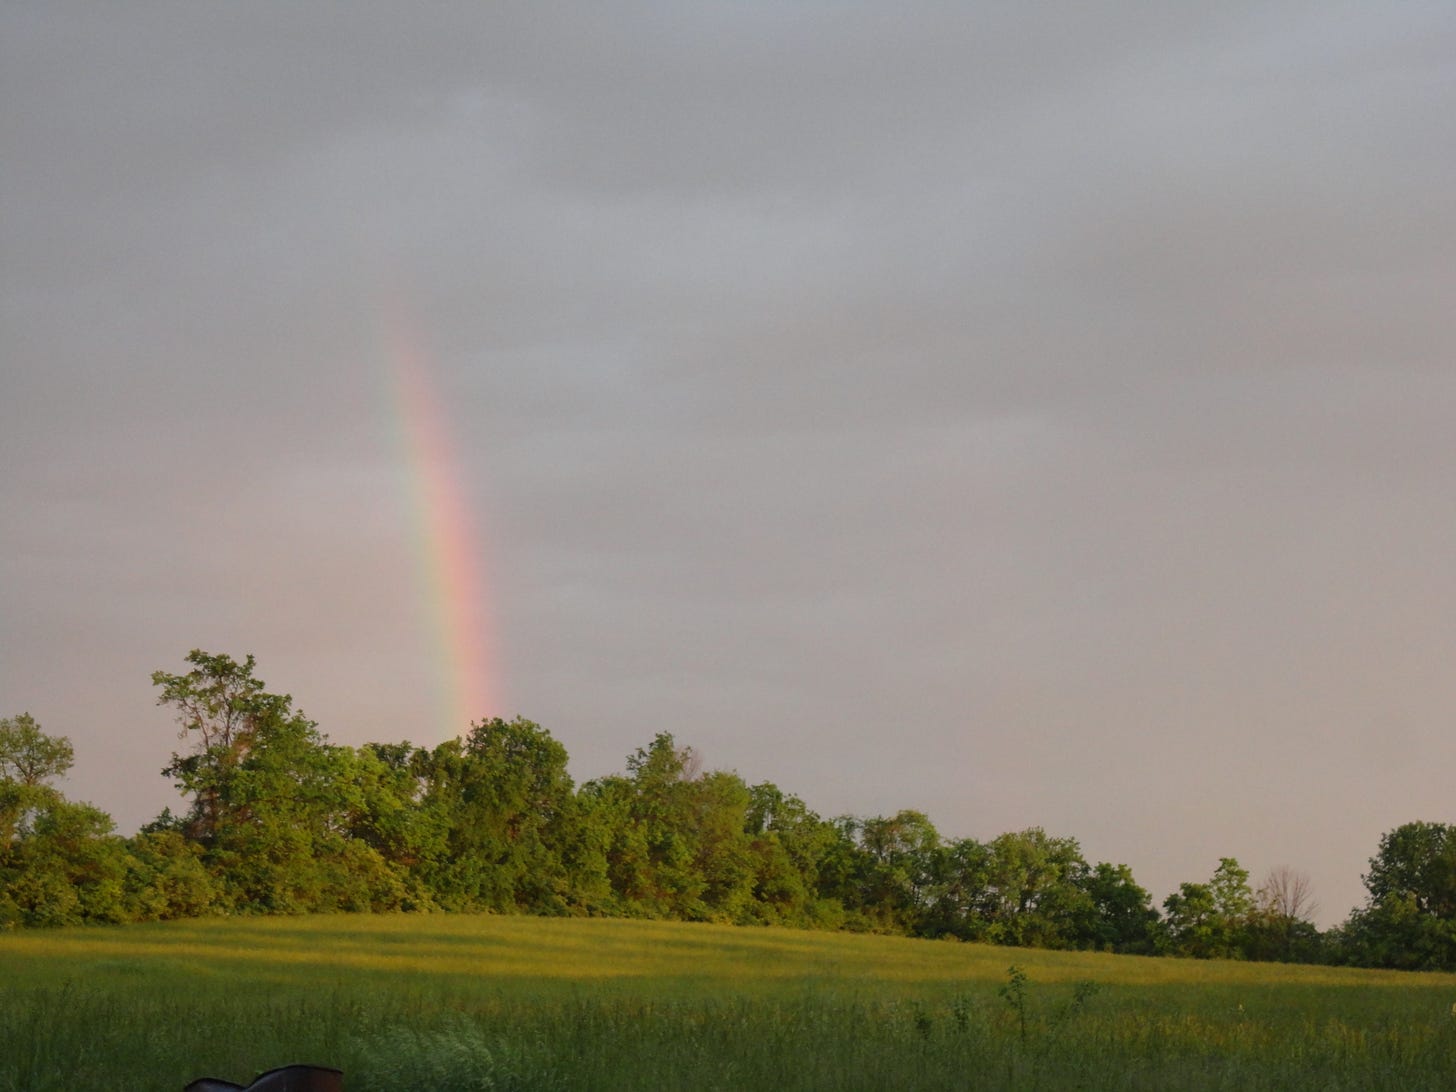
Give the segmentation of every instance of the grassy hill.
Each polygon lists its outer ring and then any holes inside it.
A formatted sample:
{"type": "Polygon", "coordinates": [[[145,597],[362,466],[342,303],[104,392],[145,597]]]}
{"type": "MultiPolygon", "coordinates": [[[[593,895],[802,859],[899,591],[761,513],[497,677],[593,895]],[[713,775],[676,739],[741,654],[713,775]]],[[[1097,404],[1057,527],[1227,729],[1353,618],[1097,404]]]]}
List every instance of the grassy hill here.
{"type": "Polygon", "coordinates": [[[242,1082],[272,1066],[301,1061],[342,1067],[349,1092],[468,1089],[769,1089],[1013,1088],[1442,1089],[1456,1088],[1456,976],[1044,952],[895,938],[641,921],[402,915],[229,919],[0,935],[0,1090],[36,1092],[84,1087],[175,1090],[204,1073],[242,1082]]]}

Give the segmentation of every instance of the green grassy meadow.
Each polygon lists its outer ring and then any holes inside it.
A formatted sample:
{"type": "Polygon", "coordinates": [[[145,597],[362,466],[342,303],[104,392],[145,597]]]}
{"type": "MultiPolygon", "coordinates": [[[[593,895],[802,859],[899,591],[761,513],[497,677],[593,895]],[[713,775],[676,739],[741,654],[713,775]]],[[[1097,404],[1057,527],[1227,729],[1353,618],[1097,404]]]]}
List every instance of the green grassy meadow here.
{"type": "Polygon", "coordinates": [[[278,1064],[308,1062],[342,1067],[349,1092],[472,1089],[1069,1089],[1449,1089],[1456,1086],[1456,976],[1046,952],[899,938],[603,919],[399,915],[229,919],[0,934],[0,1090],[34,1092],[91,1087],[175,1090],[202,1074],[243,1082],[278,1064]],[[1013,963],[1027,975],[1023,992],[1005,996],[1013,963]]]}

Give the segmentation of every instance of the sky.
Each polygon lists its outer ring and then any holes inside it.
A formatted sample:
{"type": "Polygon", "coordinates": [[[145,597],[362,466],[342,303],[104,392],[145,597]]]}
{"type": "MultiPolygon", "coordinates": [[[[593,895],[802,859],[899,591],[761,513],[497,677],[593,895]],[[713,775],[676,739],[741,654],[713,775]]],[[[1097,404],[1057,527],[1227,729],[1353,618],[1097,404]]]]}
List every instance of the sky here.
{"type": "Polygon", "coordinates": [[[751,782],[771,780],[826,816],[925,811],[944,836],[985,838],[1031,826],[1078,838],[1087,859],[1126,862],[1157,900],[1235,856],[1254,876],[1284,864],[1309,873],[1324,925],[1346,917],[1381,834],[1408,820],[1455,821],[1456,739],[1456,6],[1321,3],[701,4],[11,3],[0,18],[0,716],[28,711],[78,752],[65,792],[107,809],[127,833],[179,799],[159,770],[182,744],[149,679],[196,649],[246,656],[336,742],[450,739],[482,716],[528,716],[566,745],[577,781],[610,774],[661,731],[751,782]]]}

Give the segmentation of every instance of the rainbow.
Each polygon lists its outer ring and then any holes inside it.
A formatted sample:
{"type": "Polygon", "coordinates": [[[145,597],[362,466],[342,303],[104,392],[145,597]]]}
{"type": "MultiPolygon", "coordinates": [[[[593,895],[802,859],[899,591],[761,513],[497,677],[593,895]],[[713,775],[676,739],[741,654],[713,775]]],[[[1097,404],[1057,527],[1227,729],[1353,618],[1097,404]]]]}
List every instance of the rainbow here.
{"type": "Polygon", "coordinates": [[[487,624],[487,583],[484,575],[482,538],[477,534],[451,433],[449,417],[438,395],[421,336],[398,307],[394,309],[389,324],[390,399],[405,464],[411,523],[428,630],[433,637],[437,716],[445,739],[464,734],[472,721],[495,715],[494,645],[487,624]]]}

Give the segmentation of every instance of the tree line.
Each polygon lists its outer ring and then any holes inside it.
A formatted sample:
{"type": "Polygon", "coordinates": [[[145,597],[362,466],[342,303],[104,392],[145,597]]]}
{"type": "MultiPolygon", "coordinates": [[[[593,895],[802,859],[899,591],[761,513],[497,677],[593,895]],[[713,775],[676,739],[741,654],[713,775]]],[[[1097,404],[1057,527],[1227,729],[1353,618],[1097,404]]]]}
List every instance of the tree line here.
{"type": "Polygon", "coordinates": [[[1138,954],[1340,963],[1412,969],[1456,969],[1456,825],[1412,822],[1384,835],[1365,878],[1368,900],[1336,928],[1320,932],[1306,875],[1277,868],[1257,888],[1234,858],[1223,858],[1207,881],[1184,883],[1157,908],[1125,864],[1086,861],[1076,840],[1032,828],[986,840],[943,837],[919,810],[869,818],[825,818],[771,782],[749,785],[734,771],[703,770],[693,751],[663,732],[627,758],[625,772],[575,785],[567,772],[567,750],[529,719],[487,719],[430,750],[405,742],[336,746],[283,695],[268,692],[254,662],[193,650],[185,674],[153,673],[159,704],[173,710],[187,746],[164,769],[188,803],[179,815],[167,809],[134,836],[120,837],[105,811],[67,799],[53,785],[74,763],[70,741],[46,734],[28,713],[0,720],[0,928],[157,920],[216,914],[289,914],[338,911],[449,911],[640,917],[870,931],[1034,947],[1092,949],[1138,954]]]}

